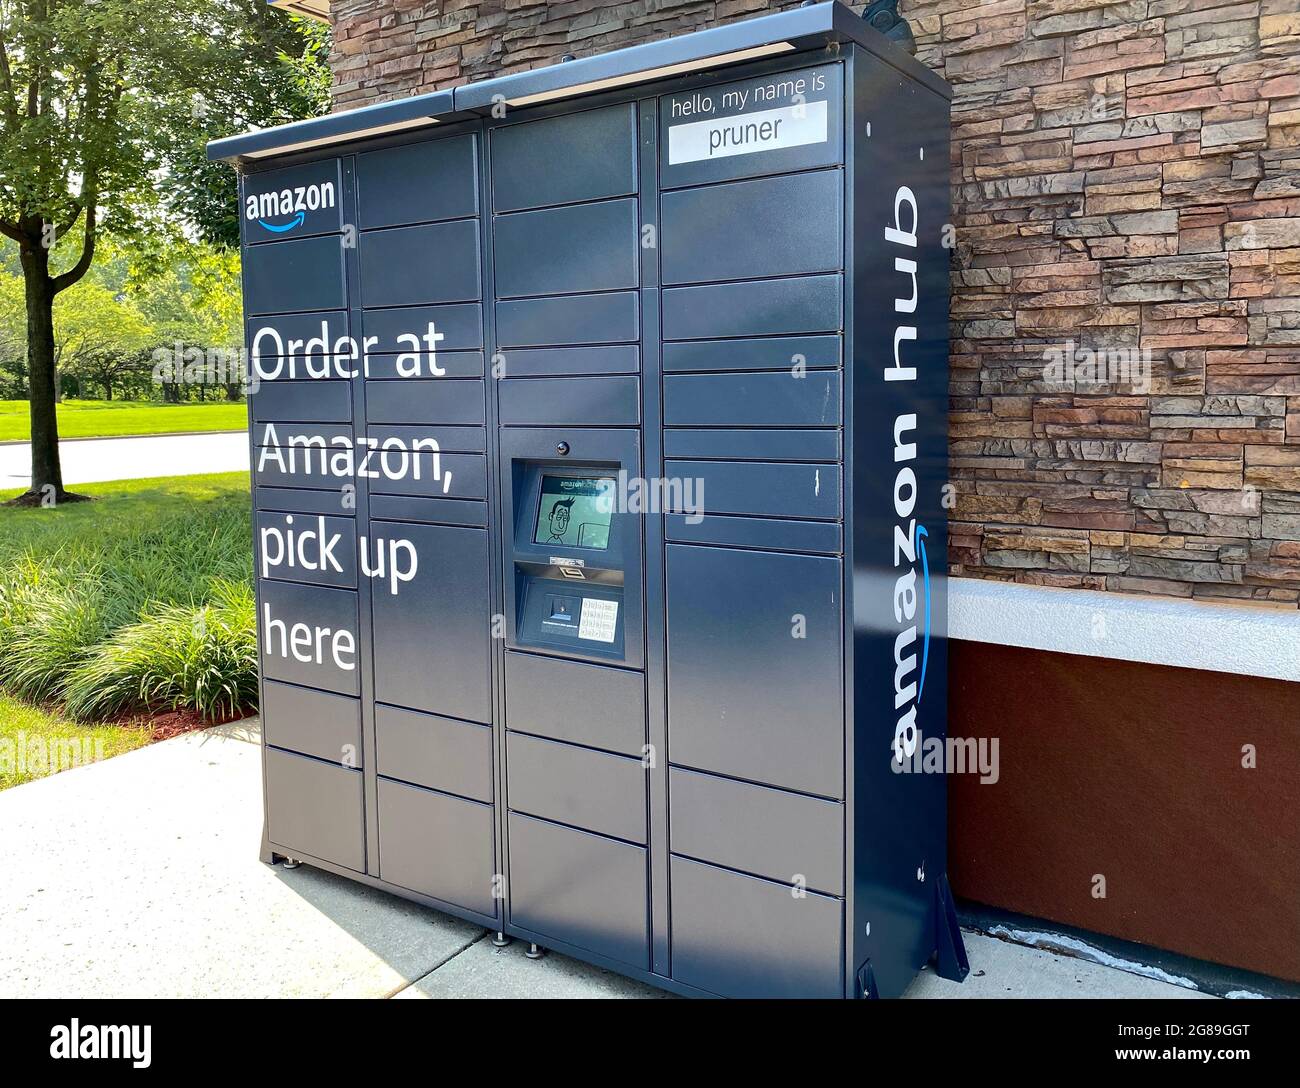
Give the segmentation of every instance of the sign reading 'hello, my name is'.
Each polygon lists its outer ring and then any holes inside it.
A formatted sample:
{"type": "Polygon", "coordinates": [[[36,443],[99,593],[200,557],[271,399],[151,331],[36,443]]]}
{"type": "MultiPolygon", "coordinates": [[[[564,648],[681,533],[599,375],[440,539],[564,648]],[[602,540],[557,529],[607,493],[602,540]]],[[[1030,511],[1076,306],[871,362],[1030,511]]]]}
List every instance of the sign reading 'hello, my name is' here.
{"type": "MultiPolygon", "coordinates": [[[[778,169],[796,169],[838,161],[840,144],[839,119],[842,78],[840,66],[834,64],[772,75],[665,97],[661,102],[661,126],[665,133],[665,184],[698,180],[693,177],[674,177],[671,168],[716,164],[721,160],[782,155],[778,169]]],[[[767,170],[770,165],[754,162],[720,167],[719,179],[767,170]]]]}

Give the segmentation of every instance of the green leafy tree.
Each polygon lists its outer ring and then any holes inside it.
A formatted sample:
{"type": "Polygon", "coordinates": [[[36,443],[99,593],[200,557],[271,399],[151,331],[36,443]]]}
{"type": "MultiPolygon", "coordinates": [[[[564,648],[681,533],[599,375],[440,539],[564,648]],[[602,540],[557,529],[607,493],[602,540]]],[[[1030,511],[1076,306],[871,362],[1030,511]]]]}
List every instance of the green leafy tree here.
{"type": "Polygon", "coordinates": [[[22,277],[0,268],[0,399],[15,399],[24,395],[27,387],[25,295],[22,277]]]}
{"type": "Polygon", "coordinates": [[[255,0],[9,0],[0,0],[0,232],[17,243],[24,288],[31,421],[32,485],[21,503],[60,502],[72,497],[63,489],[57,434],[54,299],[80,281],[91,268],[102,235],[137,241],[169,232],[165,216],[172,204],[160,177],[179,185],[185,169],[183,148],[195,156],[205,134],[200,119],[214,108],[236,118],[227,98],[250,94],[253,82],[278,83],[265,73],[285,67],[290,85],[298,78],[280,39],[289,19],[255,0]],[[277,34],[262,34],[262,26],[279,27],[277,34]]]}
{"type": "Polygon", "coordinates": [[[56,373],[72,375],[77,381],[80,392],[86,383],[99,386],[107,400],[113,399],[114,390],[123,379],[141,370],[142,354],[153,338],[153,331],[132,300],[87,277],[60,295],[56,301],[54,318],[56,373]]]}
{"type": "MultiPolygon", "coordinates": [[[[238,375],[242,369],[240,361],[243,339],[239,251],[223,250],[200,244],[187,244],[173,249],[170,261],[133,285],[132,297],[151,328],[155,347],[180,356],[189,348],[205,349],[214,363],[222,362],[225,375],[238,375]]],[[[180,400],[183,391],[180,383],[167,367],[155,370],[166,400],[180,400]]],[[[236,379],[225,383],[227,399],[238,400],[243,384],[236,379]]],[[[203,400],[203,385],[197,387],[203,400]]]]}
{"type": "Polygon", "coordinates": [[[225,163],[207,161],[206,144],[211,140],[327,113],[330,107],[330,30],[326,24],[306,18],[289,17],[263,0],[229,0],[214,15],[222,48],[211,60],[223,78],[207,80],[191,101],[191,120],[169,151],[168,210],[195,226],[201,238],[222,248],[239,246],[238,177],[225,163]]]}

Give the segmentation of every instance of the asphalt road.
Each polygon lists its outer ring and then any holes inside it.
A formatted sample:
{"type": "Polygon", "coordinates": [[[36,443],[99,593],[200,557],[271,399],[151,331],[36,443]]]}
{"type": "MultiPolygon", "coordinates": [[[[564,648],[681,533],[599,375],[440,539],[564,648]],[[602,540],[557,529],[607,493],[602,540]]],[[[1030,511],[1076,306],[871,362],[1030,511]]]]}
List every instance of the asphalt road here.
{"type": "MultiPolygon", "coordinates": [[[[160,476],[188,475],[249,469],[248,438],[246,432],[237,432],[73,440],[61,442],[61,459],[65,485],[160,476]]],[[[0,445],[0,489],[22,488],[30,484],[30,447],[27,443],[0,445]]]]}

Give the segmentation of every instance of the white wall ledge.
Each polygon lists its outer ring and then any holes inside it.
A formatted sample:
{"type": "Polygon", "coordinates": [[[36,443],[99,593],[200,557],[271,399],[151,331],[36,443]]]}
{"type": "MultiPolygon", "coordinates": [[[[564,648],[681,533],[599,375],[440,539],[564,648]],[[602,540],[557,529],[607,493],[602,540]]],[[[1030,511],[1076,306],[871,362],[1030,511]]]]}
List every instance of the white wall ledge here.
{"type": "Polygon", "coordinates": [[[958,577],[949,577],[949,638],[1064,653],[1300,682],[1300,609],[1213,603],[1110,592],[1063,589],[958,577]]]}

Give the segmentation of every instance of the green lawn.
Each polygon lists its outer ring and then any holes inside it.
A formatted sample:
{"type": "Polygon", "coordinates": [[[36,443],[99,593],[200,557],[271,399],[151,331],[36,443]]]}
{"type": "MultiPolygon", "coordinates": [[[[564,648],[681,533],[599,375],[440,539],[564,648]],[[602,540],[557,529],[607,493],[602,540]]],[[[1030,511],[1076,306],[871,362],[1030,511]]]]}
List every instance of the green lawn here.
{"type": "Polygon", "coordinates": [[[148,743],[151,733],[148,725],[86,725],[72,722],[57,712],[43,709],[0,694],[0,791],[60,770],[64,770],[128,751],[148,743]]]}
{"type": "MultiPolygon", "coordinates": [[[[60,436],[64,438],[93,437],[244,430],[247,425],[247,409],[244,403],[220,402],[174,405],[121,401],[68,400],[59,405],[57,411],[60,436]]],[[[27,440],[30,436],[29,404],[24,400],[0,401],[0,441],[27,440]]]]}
{"type": "Polygon", "coordinates": [[[77,487],[96,501],[49,508],[0,508],[0,691],[27,704],[54,708],[80,722],[102,722],[153,711],[195,711],[208,720],[228,719],[255,707],[257,670],[248,473],[233,473],[101,483],[77,487]]]}
{"type": "MultiPolygon", "coordinates": [[[[57,553],[101,559],[114,553],[131,538],[175,517],[201,522],[205,512],[218,508],[232,507],[236,518],[249,516],[249,474],[242,472],[151,478],[76,485],[76,493],[94,497],[95,502],[69,504],[52,508],[0,508],[0,570],[28,548],[42,557],[57,553]]],[[[241,568],[251,568],[251,553],[233,557],[241,568]]],[[[0,492],[0,502],[19,496],[23,488],[0,492]]]]}

